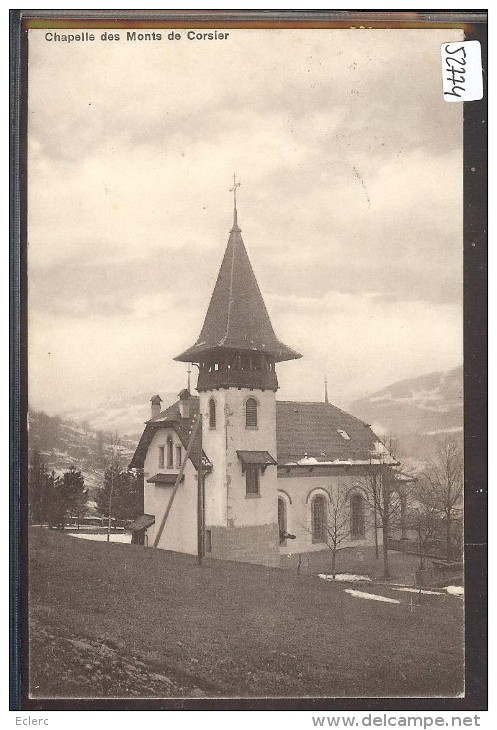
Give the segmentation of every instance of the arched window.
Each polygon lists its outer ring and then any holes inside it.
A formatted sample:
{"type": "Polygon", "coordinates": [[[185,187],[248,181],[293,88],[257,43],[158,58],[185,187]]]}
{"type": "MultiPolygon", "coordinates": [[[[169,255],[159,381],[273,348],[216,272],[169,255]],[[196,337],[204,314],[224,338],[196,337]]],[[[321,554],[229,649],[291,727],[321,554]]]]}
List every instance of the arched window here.
{"type": "Polygon", "coordinates": [[[209,401],[209,426],[212,430],[216,428],[216,405],[215,401],[212,397],[209,401]]]}
{"type": "Polygon", "coordinates": [[[258,424],[258,415],[257,410],[258,406],[257,401],[253,398],[248,398],[245,405],[246,427],[251,428],[256,428],[258,424]]]}
{"type": "Polygon", "coordinates": [[[364,497],[360,494],[356,493],[351,496],[350,503],[351,529],[350,528],[352,538],[360,538],[364,537],[365,533],[364,504],[364,497]]]}
{"type": "Polygon", "coordinates": [[[321,543],[326,542],[326,498],[320,494],[314,497],[311,504],[312,534],[312,543],[321,543]]]}
{"type": "Polygon", "coordinates": [[[171,436],[168,436],[166,443],[167,449],[166,448],[167,456],[167,468],[173,468],[173,440],[171,436]]]}
{"type": "Polygon", "coordinates": [[[280,497],[278,499],[278,517],[279,537],[279,541],[282,546],[286,545],[286,540],[285,536],[287,533],[287,507],[284,499],[280,497]]]}

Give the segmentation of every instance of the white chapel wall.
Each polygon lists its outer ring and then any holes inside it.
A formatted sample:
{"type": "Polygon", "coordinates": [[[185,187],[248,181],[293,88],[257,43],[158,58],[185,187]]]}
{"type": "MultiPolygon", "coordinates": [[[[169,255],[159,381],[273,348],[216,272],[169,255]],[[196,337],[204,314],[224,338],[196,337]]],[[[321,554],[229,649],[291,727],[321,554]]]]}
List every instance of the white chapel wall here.
{"type": "MultiPolygon", "coordinates": [[[[296,536],[295,540],[289,538],[281,548],[281,552],[290,554],[323,550],[328,548],[324,543],[316,543],[312,542],[311,502],[313,497],[318,494],[328,495],[336,493],[340,481],[340,488],[351,494],[360,490],[360,480],[358,476],[345,475],[341,476],[322,475],[316,476],[302,475],[278,479],[278,496],[284,500],[286,505],[287,525],[287,532],[296,536]]],[[[355,539],[349,534],[340,547],[349,547],[374,544],[374,529],[372,511],[365,501],[365,538],[355,539]]],[[[381,545],[381,530],[378,530],[378,538],[381,545]]],[[[347,518],[350,525],[350,513],[347,518]]]]}
{"type": "MultiPolygon", "coordinates": [[[[184,480],[179,487],[159,543],[159,548],[192,554],[196,554],[197,550],[197,471],[189,460],[184,471],[184,480]]],[[[144,466],[144,512],[155,516],[155,524],[147,530],[148,544],[152,545],[163,515],[168,504],[173,487],[148,483],[147,479],[158,473],[166,473],[177,474],[179,470],[175,465],[171,468],[159,467],[159,446],[165,446],[169,435],[173,440],[173,454],[176,455],[176,446],[182,446],[181,442],[174,429],[160,429],[155,433],[146,455],[144,466]]],[[[186,450],[182,447],[183,457],[186,450]]]]}

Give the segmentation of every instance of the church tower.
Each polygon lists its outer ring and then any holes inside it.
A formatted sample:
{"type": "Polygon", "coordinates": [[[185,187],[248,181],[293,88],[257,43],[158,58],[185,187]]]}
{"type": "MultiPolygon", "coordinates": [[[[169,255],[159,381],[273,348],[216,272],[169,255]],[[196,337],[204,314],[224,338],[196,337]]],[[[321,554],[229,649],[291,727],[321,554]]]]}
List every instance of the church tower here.
{"type": "Polygon", "coordinates": [[[234,219],[227,246],[201,332],[195,344],[174,359],[196,364],[199,369],[197,388],[199,393],[202,424],[203,447],[213,466],[205,481],[205,505],[206,549],[215,557],[275,566],[279,564],[279,548],[276,452],[276,393],[278,386],[275,363],[301,357],[299,353],[280,342],[275,334],[243,242],[237,218],[236,191],[240,184],[235,181],[232,190],[234,194],[234,219]]]}

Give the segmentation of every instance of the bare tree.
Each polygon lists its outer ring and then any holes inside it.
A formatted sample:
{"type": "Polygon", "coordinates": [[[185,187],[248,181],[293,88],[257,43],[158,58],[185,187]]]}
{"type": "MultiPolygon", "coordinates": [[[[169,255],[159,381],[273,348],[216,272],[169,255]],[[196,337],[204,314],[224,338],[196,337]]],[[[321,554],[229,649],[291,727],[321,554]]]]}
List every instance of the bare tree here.
{"type": "Polygon", "coordinates": [[[418,503],[409,516],[409,526],[416,534],[417,538],[418,552],[420,561],[419,566],[419,570],[423,570],[426,558],[431,553],[433,544],[436,540],[439,532],[439,525],[440,521],[437,513],[432,509],[420,503],[418,503]]]}
{"type": "Polygon", "coordinates": [[[43,523],[47,515],[47,490],[46,488],[48,475],[45,464],[40,453],[37,449],[33,449],[30,460],[28,476],[28,517],[30,523],[43,523]]]}
{"type": "Polygon", "coordinates": [[[435,455],[428,463],[420,478],[417,496],[419,500],[425,507],[442,520],[445,526],[445,549],[447,560],[452,559],[453,533],[453,525],[461,509],[463,493],[463,456],[461,443],[454,439],[446,439],[438,448],[435,455]]]}
{"type": "Polygon", "coordinates": [[[107,543],[109,543],[111,530],[113,509],[114,489],[118,476],[121,472],[121,463],[119,447],[120,441],[117,430],[113,436],[109,445],[109,449],[110,453],[108,463],[108,467],[105,473],[105,480],[104,489],[107,495],[108,507],[107,512],[108,516],[107,535],[107,543]]]}
{"type": "Polygon", "coordinates": [[[382,529],[383,577],[388,580],[390,575],[388,548],[388,540],[392,530],[401,527],[407,499],[408,482],[398,479],[400,464],[392,456],[394,441],[390,440],[387,447],[382,441],[380,448],[371,452],[369,465],[366,476],[360,481],[366,494],[366,498],[371,510],[374,525],[376,552],[376,557],[379,557],[377,534],[378,529],[382,529]]]}

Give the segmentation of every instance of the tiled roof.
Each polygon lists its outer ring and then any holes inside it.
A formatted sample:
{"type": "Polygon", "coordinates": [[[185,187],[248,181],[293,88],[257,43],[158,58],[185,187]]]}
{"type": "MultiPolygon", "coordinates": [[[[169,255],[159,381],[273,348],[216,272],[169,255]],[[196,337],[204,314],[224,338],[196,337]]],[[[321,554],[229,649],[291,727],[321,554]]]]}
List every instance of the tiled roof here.
{"type": "MultiPolygon", "coordinates": [[[[147,479],[147,482],[152,483],[166,485],[175,485],[178,475],[175,473],[157,473],[152,477],[147,479]]],[[[184,474],[181,475],[180,483],[184,481],[184,474]]]]}
{"type": "MultiPolygon", "coordinates": [[[[314,402],[276,401],[276,412],[277,459],[279,464],[296,463],[337,462],[335,461],[368,462],[377,447],[378,439],[369,426],[362,421],[330,404],[314,402]]],[[[186,449],[195,417],[199,412],[199,396],[191,396],[190,401],[190,419],[180,419],[178,402],[161,412],[159,416],[147,423],[130,465],[131,468],[142,468],[147,451],[156,430],[160,427],[169,426],[175,429],[186,449]]],[[[194,448],[191,455],[192,462],[198,468],[198,449],[194,448]]],[[[203,453],[204,464],[210,464],[207,456],[203,453]]]]}
{"type": "Polygon", "coordinates": [[[153,515],[143,514],[134,520],[128,527],[132,532],[139,531],[149,527],[155,523],[155,518],[153,515]]]}
{"type": "Polygon", "coordinates": [[[270,455],[268,451],[255,451],[237,450],[237,455],[244,465],[261,465],[259,466],[278,465],[274,458],[270,455]]]}
{"type": "Polygon", "coordinates": [[[241,235],[241,231],[235,220],[204,322],[199,338],[193,346],[175,358],[180,361],[195,362],[208,352],[219,348],[240,351],[257,351],[267,353],[279,361],[302,357],[299,353],[280,342],[276,337],[241,235]]]}
{"type": "Polygon", "coordinates": [[[279,464],[298,461],[307,458],[317,462],[348,461],[368,461],[378,439],[371,429],[362,421],[330,404],[314,402],[276,401],[277,435],[277,456],[279,464]]]}

